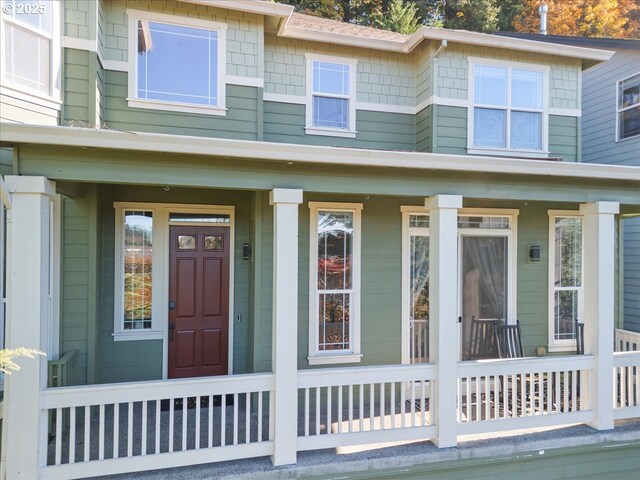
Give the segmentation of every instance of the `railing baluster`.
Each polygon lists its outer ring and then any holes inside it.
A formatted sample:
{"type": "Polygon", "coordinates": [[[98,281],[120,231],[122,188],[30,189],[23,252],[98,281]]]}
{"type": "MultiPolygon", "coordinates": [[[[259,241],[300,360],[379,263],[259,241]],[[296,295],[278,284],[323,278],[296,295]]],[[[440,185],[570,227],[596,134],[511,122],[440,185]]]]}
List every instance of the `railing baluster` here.
{"type": "Polygon", "coordinates": [[[380,415],[380,425],[382,430],[385,430],[385,382],[381,382],[380,385],[380,406],[379,408],[380,412],[379,417],[380,415]]]}
{"type": "Polygon", "coordinates": [[[127,444],[127,456],[132,458],[133,454],[133,402],[128,402],[128,420],[127,418],[128,426],[128,430],[127,435],[128,433],[127,444]]]}
{"type": "Polygon", "coordinates": [[[70,425],[69,434],[69,463],[71,464],[75,463],[76,445],[76,407],[72,406],[69,413],[70,417],[69,418],[70,425]]]}
{"type": "MultiPolygon", "coordinates": [[[[210,449],[213,445],[213,434],[214,436],[213,424],[214,397],[214,396],[209,394],[208,399],[208,413],[207,436],[207,445],[210,449]]],[[[261,440],[261,432],[259,427],[259,437],[261,440]]],[[[261,415],[259,418],[259,426],[261,422],[261,415]]],[[[259,399],[261,402],[261,397],[259,399]]]]}
{"type": "Polygon", "coordinates": [[[425,381],[421,379],[420,383],[421,387],[421,411],[422,423],[421,427],[426,425],[426,400],[425,381]]]}
{"type": "Polygon", "coordinates": [[[406,410],[405,400],[406,394],[407,383],[403,382],[401,384],[400,398],[401,418],[401,428],[405,428],[406,420],[405,416],[406,410]]]}
{"type": "Polygon", "coordinates": [[[343,389],[342,385],[338,385],[338,403],[337,412],[338,420],[337,418],[338,428],[338,434],[343,433],[342,425],[343,409],[343,389]]]}
{"type": "Polygon", "coordinates": [[[141,455],[146,456],[147,452],[148,418],[148,403],[146,400],[142,402],[142,410],[141,433],[141,455]]]}
{"type": "Polygon", "coordinates": [[[395,385],[396,385],[395,381],[392,381],[391,384],[390,396],[391,422],[391,429],[396,428],[395,415],[395,385]]]}
{"type": "Polygon", "coordinates": [[[113,403],[113,441],[112,445],[113,447],[113,451],[112,458],[119,458],[120,433],[119,430],[120,418],[119,403],[113,403]]]}
{"type": "Polygon", "coordinates": [[[411,412],[411,426],[415,428],[415,420],[416,422],[415,413],[415,405],[416,401],[415,396],[415,392],[416,388],[415,381],[411,382],[411,404],[410,408],[411,412]]]}
{"type": "Polygon", "coordinates": [[[349,433],[353,433],[353,385],[349,384],[348,392],[349,406],[348,404],[349,416],[349,433]]]}
{"type": "Polygon", "coordinates": [[[320,387],[316,387],[315,389],[316,395],[316,413],[315,417],[316,423],[315,435],[320,435],[321,421],[320,416],[321,418],[321,394],[320,387]]]}
{"type": "Polygon", "coordinates": [[[251,423],[250,412],[251,408],[250,407],[251,393],[246,391],[245,396],[245,443],[247,444],[251,443],[250,436],[251,423]]]}
{"type": "Polygon", "coordinates": [[[169,401],[169,445],[168,451],[173,453],[174,449],[174,410],[175,398],[170,398],[169,401]]]}
{"type": "Polygon", "coordinates": [[[257,442],[260,443],[262,442],[262,424],[263,408],[262,397],[263,393],[260,389],[258,392],[257,408],[258,422],[257,420],[258,425],[257,430],[258,430],[257,435],[257,442]]]}
{"type": "Polygon", "coordinates": [[[304,424],[305,424],[304,433],[305,437],[309,437],[309,407],[310,409],[309,402],[309,388],[305,388],[304,391],[305,395],[304,412],[305,414],[304,419],[305,417],[304,424]]]}
{"type": "Polygon", "coordinates": [[[99,451],[98,460],[104,460],[105,438],[105,405],[100,403],[99,408],[99,451]]]}
{"type": "Polygon", "coordinates": [[[221,442],[220,446],[226,446],[226,394],[221,394],[221,423],[220,427],[221,431],[221,442]]]}
{"type": "Polygon", "coordinates": [[[182,402],[182,415],[181,442],[181,446],[180,450],[184,452],[187,448],[187,428],[188,406],[188,397],[183,397],[182,402]]]}
{"type": "Polygon", "coordinates": [[[159,455],[161,446],[160,444],[161,424],[161,400],[157,399],[155,402],[155,446],[154,453],[159,455]]]}
{"type": "Polygon", "coordinates": [[[375,388],[373,383],[372,383],[368,386],[370,386],[369,405],[369,416],[370,418],[369,431],[371,431],[375,430],[375,422],[374,424],[375,410],[374,412],[375,404],[374,402],[375,398],[375,388]]]}
{"type": "Polygon", "coordinates": [[[327,386],[327,409],[326,416],[327,414],[326,425],[326,434],[332,434],[331,430],[332,422],[332,405],[331,390],[331,386],[327,386]]]}
{"type": "Polygon", "coordinates": [[[201,401],[202,397],[196,396],[195,399],[196,403],[195,424],[195,442],[194,447],[196,450],[200,449],[200,438],[201,424],[200,426],[201,420],[201,401]]]}
{"type": "Polygon", "coordinates": [[[61,465],[62,434],[62,408],[56,408],[55,421],[56,422],[55,429],[55,465],[61,465]]]}
{"type": "Polygon", "coordinates": [[[238,443],[239,432],[238,417],[238,394],[234,392],[233,415],[233,445],[237,445],[238,443]]]}
{"type": "Polygon", "coordinates": [[[90,447],[91,443],[90,439],[91,425],[90,421],[91,413],[91,407],[92,406],[88,405],[84,407],[84,449],[83,462],[87,462],[90,461],[90,447]]]}
{"type": "Polygon", "coordinates": [[[364,431],[364,385],[360,383],[359,388],[359,430],[357,430],[361,432],[364,431]]]}

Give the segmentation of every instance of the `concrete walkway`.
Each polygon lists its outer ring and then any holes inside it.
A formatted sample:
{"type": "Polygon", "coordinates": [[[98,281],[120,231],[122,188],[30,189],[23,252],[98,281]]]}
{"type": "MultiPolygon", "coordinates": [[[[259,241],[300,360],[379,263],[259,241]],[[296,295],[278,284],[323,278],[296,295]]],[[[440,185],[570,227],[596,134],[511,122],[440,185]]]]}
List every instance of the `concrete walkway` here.
{"type": "Polygon", "coordinates": [[[601,432],[584,425],[550,429],[522,430],[498,435],[477,435],[460,437],[457,448],[438,449],[430,442],[417,442],[391,446],[383,445],[371,445],[366,448],[342,448],[339,453],[334,449],[330,449],[299,453],[297,465],[274,468],[268,458],[261,458],[145,472],[133,474],[99,477],[103,480],[139,479],[144,480],[156,479],[177,480],[249,480],[306,478],[320,476],[327,478],[347,478],[349,473],[382,471],[395,468],[403,469],[437,462],[485,458],[534,452],[542,454],[549,449],[594,445],[611,442],[640,442],[640,419],[617,422],[615,430],[601,432]]]}

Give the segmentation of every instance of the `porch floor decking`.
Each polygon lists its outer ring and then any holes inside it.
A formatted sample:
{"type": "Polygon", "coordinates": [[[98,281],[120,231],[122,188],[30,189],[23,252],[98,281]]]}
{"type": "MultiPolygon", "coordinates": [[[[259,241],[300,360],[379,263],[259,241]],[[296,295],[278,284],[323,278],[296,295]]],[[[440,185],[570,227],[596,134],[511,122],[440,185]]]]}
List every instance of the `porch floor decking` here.
{"type": "Polygon", "coordinates": [[[370,445],[366,451],[361,447],[319,450],[299,453],[297,465],[273,467],[268,457],[216,463],[128,474],[97,477],[101,480],[148,480],[153,479],[176,480],[248,480],[306,478],[313,476],[329,476],[344,477],[349,473],[400,468],[404,469],[439,462],[497,457],[534,452],[542,456],[546,450],[620,442],[640,442],[640,419],[617,421],[615,430],[598,431],[584,425],[556,428],[518,430],[499,434],[484,434],[460,436],[457,447],[440,449],[428,441],[411,442],[392,445],[386,444],[370,445]]]}

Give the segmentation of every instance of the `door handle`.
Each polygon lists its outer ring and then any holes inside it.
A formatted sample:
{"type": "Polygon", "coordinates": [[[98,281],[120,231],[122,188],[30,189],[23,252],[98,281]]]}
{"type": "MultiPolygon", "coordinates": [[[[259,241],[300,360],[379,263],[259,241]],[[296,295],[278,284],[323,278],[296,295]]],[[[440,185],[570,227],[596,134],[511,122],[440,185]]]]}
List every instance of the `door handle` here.
{"type": "Polygon", "coordinates": [[[176,308],[176,302],[174,301],[169,301],[169,307],[168,305],[169,310],[175,310],[176,308]]]}
{"type": "Polygon", "coordinates": [[[458,319],[458,323],[459,323],[461,324],[463,320],[462,321],[462,316],[459,316],[458,319]]]}
{"type": "Polygon", "coordinates": [[[169,341],[173,341],[174,340],[174,336],[175,324],[173,323],[169,323],[169,341]]]}

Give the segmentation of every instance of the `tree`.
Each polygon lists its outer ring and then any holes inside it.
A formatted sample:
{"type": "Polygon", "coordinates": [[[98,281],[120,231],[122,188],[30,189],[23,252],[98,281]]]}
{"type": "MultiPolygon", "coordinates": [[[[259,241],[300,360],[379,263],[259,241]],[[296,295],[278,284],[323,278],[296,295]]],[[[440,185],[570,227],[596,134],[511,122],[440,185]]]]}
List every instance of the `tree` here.
{"type": "Polygon", "coordinates": [[[413,34],[420,26],[420,18],[417,16],[418,10],[414,3],[405,3],[404,0],[392,0],[386,11],[382,10],[376,19],[376,25],[380,28],[406,34],[413,34]]]}
{"type": "MultiPolygon", "coordinates": [[[[576,36],[625,38],[639,37],[640,33],[640,4],[633,0],[544,0],[549,7],[547,30],[549,34],[576,36]]],[[[538,32],[540,24],[538,9],[540,0],[523,0],[522,12],[512,21],[516,31],[523,32],[538,32]]]]}
{"type": "Polygon", "coordinates": [[[36,350],[24,348],[18,348],[14,349],[0,349],[0,372],[11,375],[10,374],[19,370],[20,366],[14,361],[18,358],[22,357],[33,358],[37,355],[45,355],[44,353],[36,350]]]}

